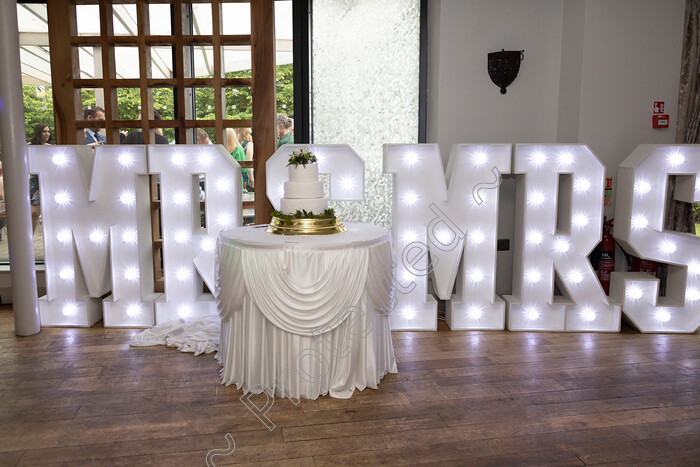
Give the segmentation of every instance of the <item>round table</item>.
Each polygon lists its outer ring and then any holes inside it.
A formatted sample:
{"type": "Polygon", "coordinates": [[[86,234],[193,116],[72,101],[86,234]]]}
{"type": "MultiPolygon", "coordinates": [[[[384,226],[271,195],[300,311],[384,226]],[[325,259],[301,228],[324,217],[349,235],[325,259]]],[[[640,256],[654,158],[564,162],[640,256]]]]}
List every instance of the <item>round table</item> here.
{"type": "Polygon", "coordinates": [[[252,226],[233,229],[220,233],[217,261],[216,294],[221,323],[221,334],[218,358],[222,366],[222,382],[227,385],[234,384],[245,392],[275,394],[281,397],[314,399],[325,394],[338,398],[350,398],[355,389],[375,388],[386,373],[397,371],[388,318],[393,306],[394,292],[391,234],[384,228],[368,224],[346,223],[347,232],[322,236],[284,236],[265,233],[266,226],[252,226]]]}

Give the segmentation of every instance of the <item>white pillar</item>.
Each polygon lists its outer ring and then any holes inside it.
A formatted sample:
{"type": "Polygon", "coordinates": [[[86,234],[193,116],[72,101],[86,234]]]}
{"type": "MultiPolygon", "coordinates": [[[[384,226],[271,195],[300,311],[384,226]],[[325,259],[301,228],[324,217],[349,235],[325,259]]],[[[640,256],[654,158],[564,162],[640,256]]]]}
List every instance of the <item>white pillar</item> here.
{"type": "Polygon", "coordinates": [[[0,71],[0,139],[2,146],[2,155],[11,276],[15,333],[19,336],[33,335],[40,331],[35,263],[29,193],[27,147],[25,139],[24,113],[22,94],[18,28],[16,2],[2,0],[0,4],[0,71]]]}

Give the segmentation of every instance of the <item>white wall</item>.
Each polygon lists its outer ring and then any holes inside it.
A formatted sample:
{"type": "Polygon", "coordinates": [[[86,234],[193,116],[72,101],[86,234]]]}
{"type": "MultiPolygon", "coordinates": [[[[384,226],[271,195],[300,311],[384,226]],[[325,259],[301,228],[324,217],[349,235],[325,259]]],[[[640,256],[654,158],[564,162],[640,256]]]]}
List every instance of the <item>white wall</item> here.
{"type": "MultiPolygon", "coordinates": [[[[577,142],[589,145],[607,167],[607,176],[616,176],[618,164],[640,143],[673,143],[677,106],[685,0],[429,0],[428,5],[428,101],[427,142],[439,142],[444,162],[453,143],[474,143],[577,142]],[[504,96],[490,80],[487,70],[487,53],[502,50],[526,50],[519,74],[504,96]],[[671,119],[671,129],[651,130],[652,100],[665,100],[671,119]]],[[[504,179],[499,230],[499,238],[512,238],[513,226],[513,179],[504,179]]],[[[511,280],[512,252],[499,253],[498,288],[500,293],[511,280]]],[[[606,208],[605,215],[612,216],[614,208],[606,208]]]]}
{"type": "MultiPolygon", "coordinates": [[[[618,165],[641,143],[673,143],[677,114],[685,4],[685,0],[587,0],[585,11],[585,26],[581,83],[579,141],[589,145],[607,167],[607,176],[616,177],[618,165]],[[651,129],[652,104],[653,100],[665,100],[671,123],[668,129],[651,129]]],[[[614,208],[605,208],[608,218],[614,215],[614,208]]]]}
{"type": "Polygon", "coordinates": [[[437,40],[439,44],[436,56],[428,55],[429,75],[428,100],[433,101],[428,118],[429,130],[428,141],[439,142],[444,161],[453,143],[489,143],[553,141],[556,137],[557,97],[561,51],[562,4],[560,0],[525,1],[521,0],[430,0],[428,11],[430,26],[428,45],[437,40]],[[507,95],[500,94],[499,88],[491,82],[487,69],[487,53],[502,50],[525,50],[518,77],[508,88],[507,95]],[[436,104],[433,99],[434,90],[439,90],[436,104]],[[439,67],[435,74],[434,64],[439,67]]]}
{"type": "Polygon", "coordinates": [[[560,78],[558,96],[557,142],[579,142],[581,84],[584,28],[585,10],[586,2],[577,0],[565,0],[563,6],[562,37],[562,43],[560,67],[560,78]]]}

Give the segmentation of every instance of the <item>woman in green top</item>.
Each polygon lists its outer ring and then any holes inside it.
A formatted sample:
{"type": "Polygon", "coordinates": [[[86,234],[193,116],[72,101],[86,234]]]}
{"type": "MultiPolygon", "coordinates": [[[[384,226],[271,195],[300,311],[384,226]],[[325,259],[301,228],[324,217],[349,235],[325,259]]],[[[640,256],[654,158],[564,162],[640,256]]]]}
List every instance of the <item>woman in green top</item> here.
{"type": "MultiPolygon", "coordinates": [[[[252,135],[251,132],[251,128],[236,128],[235,132],[239,142],[243,149],[245,150],[246,158],[249,161],[253,161],[253,156],[254,152],[252,135]]],[[[254,169],[249,169],[247,173],[248,175],[249,182],[247,186],[249,192],[254,191],[254,169]]]]}
{"type": "MultiPolygon", "coordinates": [[[[240,161],[245,161],[247,160],[245,151],[239,143],[235,132],[233,128],[226,128],[226,147],[228,152],[233,156],[235,160],[240,161]]],[[[248,182],[248,168],[242,168],[242,178],[243,188],[247,190],[248,182]]]]}

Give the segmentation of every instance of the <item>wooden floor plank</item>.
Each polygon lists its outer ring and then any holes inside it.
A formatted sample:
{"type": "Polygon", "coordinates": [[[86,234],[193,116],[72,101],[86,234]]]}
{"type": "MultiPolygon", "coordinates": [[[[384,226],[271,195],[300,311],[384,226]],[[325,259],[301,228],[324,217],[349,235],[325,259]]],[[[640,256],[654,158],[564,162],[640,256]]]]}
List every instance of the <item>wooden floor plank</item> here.
{"type": "Polygon", "coordinates": [[[629,457],[629,452],[633,452],[635,460],[640,464],[654,465],[657,457],[675,452],[679,455],[696,455],[696,462],[700,454],[700,436],[680,436],[670,438],[600,444],[597,449],[582,451],[575,447],[571,449],[585,464],[597,464],[626,461],[629,457]]]}
{"type": "Polygon", "coordinates": [[[700,434],[700,419],[691,419],[689,420],[676,420],[663,422],[639,424],[622,427],[620,429],[626,436],[634,440],[655,439],[660,439],[678,436],[686,436],[696,434],[700,434]]]}
{"type": "Polygon", "coordinates": [[[11,307],[0,308],[0,465],[203,465],[208,451],[226,448],[226,433],[234,437],[237,447],[231,455],[215,458],[216,465],[315,465],[364,464],[575,465],[612,463],[618,465],[695,465],[700,454],[700,339],[698,335],[644,335],[624,326],[621,333],[450,332],[442,321],[437,332],[395,332],[392,336],[399,362],[397,374],[386,375],[377,390],[367,389],[346,400],[323,397],[296,405],[278,397],[268,415],[278,428],[270,431],[240,402],[242,391],[220,385],[219,366],[212,355],[194,356],[163,347],[131,348],[127,343],[138,330],[106,329],[100,324],[88,329],[50,328],[33,337],[14,337],[11,307]]]}

